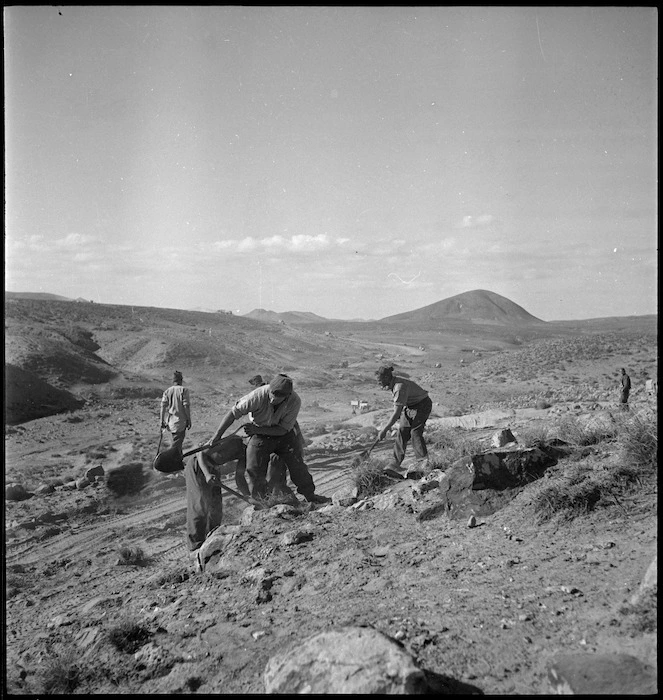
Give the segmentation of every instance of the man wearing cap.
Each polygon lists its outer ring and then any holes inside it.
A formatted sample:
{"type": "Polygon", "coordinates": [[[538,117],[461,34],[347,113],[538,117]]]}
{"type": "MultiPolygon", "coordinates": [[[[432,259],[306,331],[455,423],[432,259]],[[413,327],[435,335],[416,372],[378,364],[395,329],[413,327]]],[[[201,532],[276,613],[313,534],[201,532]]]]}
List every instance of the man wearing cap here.
{"type": "Polygon", "coordinates": [[[384,439],[394,424],[398,423],[398,431],[393,450],[394,470],[387,468],[387,474],[398,476],[402,476],[397,470],[404,460],[407,445],[411,438],[415,456],[424,463],[427,459],[428,453],[427,448],[423,435],[426,423],[432,409],[432,402],[427,391],[411,380],[393,374],[393,367],[382,366],[377,370],[376,375],[378,382],[383,389],[388,389],[392,392],[394,407],[393,412],[387,424],[379,431],[378,436],[380,440],[384,439]]]}
{"type": "Polygon", "coordinates": [[[301,405],[301,399],[293,389],[292,379],[285,374],[277,374],[268,385],[259,386],[248,394],[239,399],[233,408],[228,412],[207,444],[211,447],[219,440],[234,421],[245,415],[249,415],[250,421],[242,427],[249,438],[247,449],[247,473],[249,489],[252,497],[265,498],[267,491],[267,472],[271,455],[278,455],[287,467],[292,481],[307,501],[313,503],[329,503],[330,499],[316,494],[313,480],[303,459],[297,434],[294,428],[301,405]]]}
{"type": "Polygon", "coordinates": [[[175,371],[173,377],[173,385],[163,392],[160,407],[160,422],[161,430],[168,428],[171,434],[172,446],[177,446],[181,451],[186,431],[191,428],[191,419],[189,389],[182,387],[183,377],[181,372],[175,371]]]}

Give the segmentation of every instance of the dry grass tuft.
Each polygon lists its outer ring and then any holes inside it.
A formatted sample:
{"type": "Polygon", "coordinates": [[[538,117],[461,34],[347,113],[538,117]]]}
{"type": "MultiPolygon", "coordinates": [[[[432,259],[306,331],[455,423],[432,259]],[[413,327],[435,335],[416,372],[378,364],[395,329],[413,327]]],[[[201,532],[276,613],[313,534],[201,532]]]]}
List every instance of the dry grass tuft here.
{"type": "Polygon", "coordinates": [[[384,474],[385,465],[382,461],[376,460],[370,458],[353,467],[352,474],[353,481],[358,491],[358,498],[364,498],[379,494],[395,482],[390,478],[384,474]]]}
{"type": "Polygon", "coordinates": [[[602,434],[604,440],[619,444],[618,459],[597,465],[580,462],[564,472],[549,485],[543,488],[534,496],[533,504],[539,520],[548,520],[555,516],[565,519],[571,519],[594,509],[601,500],[621,506],[620,498],[633,489],[656,482],[657,472],[657,423],[655,414],[615,417],[609,429],[602,428],[588,430],[582,427],[576,428],[574,423],[565,423],[580,431],[572,436],[577,444],[596,444],[602,434]]]}

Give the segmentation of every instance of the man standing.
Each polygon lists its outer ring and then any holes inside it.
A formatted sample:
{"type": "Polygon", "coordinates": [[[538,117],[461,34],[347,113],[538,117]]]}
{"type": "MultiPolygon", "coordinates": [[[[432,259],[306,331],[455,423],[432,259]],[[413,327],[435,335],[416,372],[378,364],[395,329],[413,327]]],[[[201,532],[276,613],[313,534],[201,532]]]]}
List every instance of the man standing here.
{"type": "Polygon", "coordinates": [[[628,410],[628,400],[631,388],[631,383],[629,375],[628,375],[623,367],[620,371],[621,376],[620,391],[621,389],[620,402],[622,405],[623,410],[628,410]]]}
{"type": "Polygon", "coordinates": [[[181,372],[175,371],[173,377],[173,385],[164,391],[161,401],[160,410],[160,425],[162,430],[168,428],[171,433],[172,446],[178,446],[181,452],[186,430],[191,428],[191,421],[189,389],[182,387],[183,377],[181,372]]]}
{"type": "MultiPolygon", "coordinates": [[[[394,466],[398,469],[404,460],[407,444],[411,438],[414,451],[417,458],[425,460],[428,454],[423,435],[425,424],[432,410],[432,402],[427,392],[412,380],[393,375],[393,367],[382,367],[375,373],[381,387],[390,389],[393,395],[394,409],[388,423],[378,434],[380,440],[384,439],[388,432],[395,423],[399,422],[398,432],[394,446],[394,466]]],[[[402,476],[399,472],[393,472],[390,468],[387,473],[402,476]]]]}
{"type": "Polygon", "coordinates": [[[260,386],[241,398],[223,419],[213,436],[207,444],[211,447],[219,440],[234,421],[247,414],[251,422],[242,426],[249,437],[247,449],[247,472],[249,488],[252,498],[265,498],[267,491],[267,473],[271,455],[278,455],[287,467],[292,481],[307,501],[313,503],[329,503],[331,499],[315,494],[315,485],[302,456],[299,440],[294,428],[301,406],[301,399],[293,390],[293,383],[291,378],[283,374],[279,374],[267,385],[260,386]]]}

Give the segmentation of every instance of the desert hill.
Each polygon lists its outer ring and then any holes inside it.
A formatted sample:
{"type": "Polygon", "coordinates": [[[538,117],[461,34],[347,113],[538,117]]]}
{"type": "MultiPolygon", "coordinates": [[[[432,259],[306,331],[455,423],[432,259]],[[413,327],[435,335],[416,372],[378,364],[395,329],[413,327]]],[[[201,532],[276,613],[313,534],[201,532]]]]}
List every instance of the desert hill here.
{"type": "Polygon", "coordinates": [[[255,309],[243,316],[260,321],[272,323],[304,324],[313,323],[325,323],[330,320],[310,312],[300,312],[296,311],[284,312],[278,312],[262,309],[255,309]]]}
{"type": "Polygon", "coordinates": [[[418,323],[424,322],[435,325],[448,319],[460,319],[475,323],[493,323],[507,325],[540,324],[545,322],[530,314],[520,306],[506,298],[493,292],[482,290],[472,290],[412,311],[385,317],[381,321],[402,321],[418,323]]]}
{"type": "Polygon", "coordinates": [[[81,301],[81,299],[76,300],[63,296],[54,294],[46,293],[22,292],[15,292],[5,291],[5,299],[25,299],[49,301],[67,301],[65,302],[81,301]]]}

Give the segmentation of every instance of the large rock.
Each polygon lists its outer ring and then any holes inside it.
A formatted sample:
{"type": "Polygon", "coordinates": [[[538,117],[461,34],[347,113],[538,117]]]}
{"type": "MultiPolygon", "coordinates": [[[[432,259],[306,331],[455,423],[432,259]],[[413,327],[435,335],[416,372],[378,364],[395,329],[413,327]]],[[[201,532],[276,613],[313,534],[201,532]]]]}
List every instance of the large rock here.
{"type": "Polygon", "coordinates": [[[427,688],[425,674],[399,643],[376,630],[358,627],[347,627],[337,630],[323,632],[308,638],[294,648],[274,656],[268,662],[263,674],[266,693],[339,694],[424,694],[427,688]]]}
{"type": "Polygon", "coordinates": [[[557,694],[602,695],[652,695],[657,693],[657,671],[651,666],[630,655],[624,654],[583,654],[575,653],[559,655],[553,658],[548,664],[548,677],[552,692],[557,694]]]}
{"type": "Polygon", "coordinates": [[[7,486],[5,490],[5,496],[6,500],[13,501],[18,501],[25,500],[31,498],[34,494],[27,491],[25,487],[21,484],[17,483],[12,483],[7,486]]]}
{"type": "Polygon", "coordinates": [[[523,486],[541,477],[547,468],[557,463],[555,455],[538,448],[523,448],[514,448],[477,454],[461,458],[451,465],[440,480],[439,489],[447,513],[451,519],[466,519],[471,515],[490,515],[505,506],[523,486]]]}

